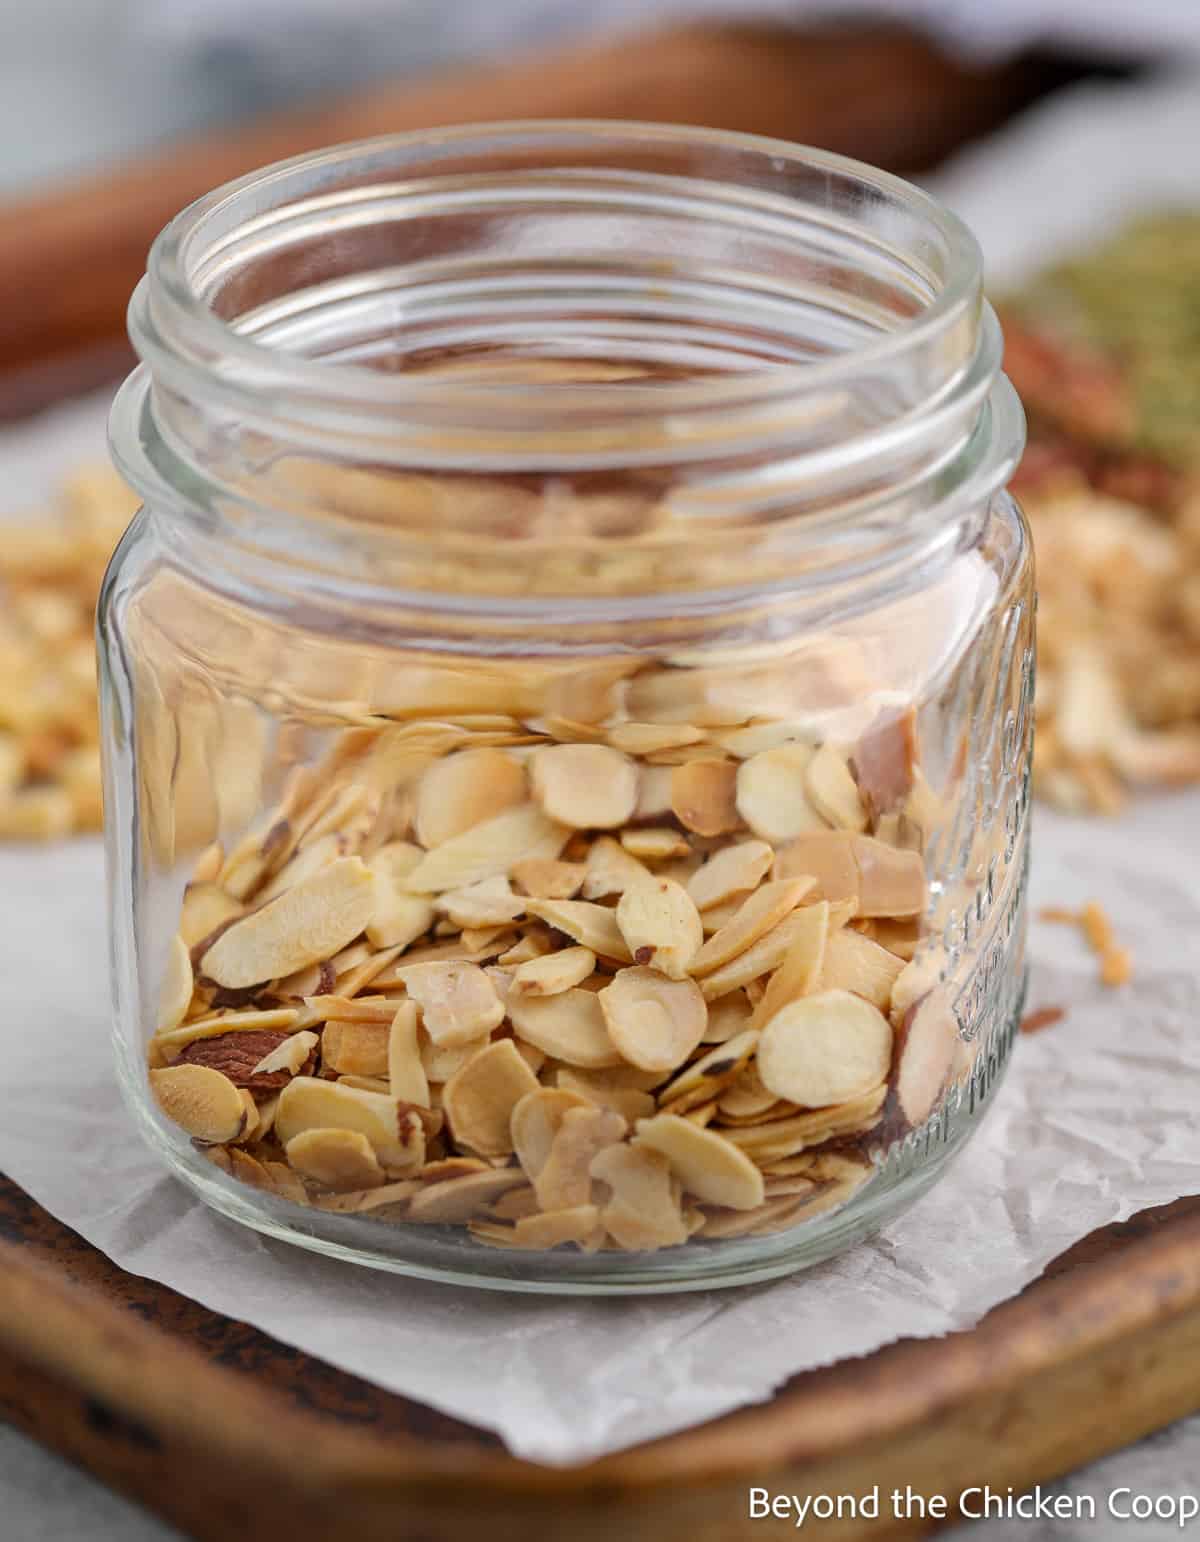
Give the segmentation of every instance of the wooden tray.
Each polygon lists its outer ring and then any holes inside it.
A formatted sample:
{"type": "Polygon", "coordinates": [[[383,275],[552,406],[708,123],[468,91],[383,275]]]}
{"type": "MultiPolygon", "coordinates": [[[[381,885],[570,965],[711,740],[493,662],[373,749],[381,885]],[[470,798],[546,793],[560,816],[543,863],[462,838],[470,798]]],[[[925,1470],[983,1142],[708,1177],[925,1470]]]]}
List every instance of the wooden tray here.
{"type": "Polygon", "coordinates": [[[148,1281],[127,1274],[0,1178],[0,1411],[20,1427],[205,1542],[262,1536],[309,1542],[336,1536],[361,1542],[455,1542],[482,1535],[495,1542],[563,1537],[575,1542],[698,1542],[795,1534],[793,1521],[748,1519],[750,1485],[781,1493],[864,1494],[878,1483],[885,1497],[882,1521],[807,1522],[829,1536],[882,1538],[928,1528],[887,1518],[886,1495],[898,1485],[955,1499],[965,1485],[1024,1488],[1135,1439],[1200,1405],[1200,1195],[1093,1234],[1066,1254],[1018,1298],[994,1310],[974,1331],[931,1341],[904,1341],[863,1359],[794,1377],[768,1402],[573,1470],[549,1470],[515,1459],[487,1432],[376,1388],[148,1281]]]}

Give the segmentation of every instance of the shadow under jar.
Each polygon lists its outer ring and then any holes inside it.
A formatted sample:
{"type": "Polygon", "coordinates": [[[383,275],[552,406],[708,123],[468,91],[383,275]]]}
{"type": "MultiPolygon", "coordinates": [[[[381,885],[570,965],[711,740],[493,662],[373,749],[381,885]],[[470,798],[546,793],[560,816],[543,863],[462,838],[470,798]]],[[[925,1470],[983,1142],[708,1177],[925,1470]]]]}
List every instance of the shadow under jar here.
{"type": "Polygon", "coordinates": [[[820,1260],[867,1234],[921,1195],[976,1126],[1004,1067],[1021,1007],[1033,646],[1030,538],[1006,485],[1024,433],[968,231],[911,186],[839,157],[736,135],[603,123],[541,123],[446,131],[339,148],[264,171],[192,205],[158,239],[130,315],[142,360],[113,409],[115,458],[145,500],[109,571],[100,613],[118,1066],[137,1125],[180,1177],[227,1217],[330,1254],[427,1278],[501,1288],[588,1292],[679,1290],[768,1278],[820,1260]]]}

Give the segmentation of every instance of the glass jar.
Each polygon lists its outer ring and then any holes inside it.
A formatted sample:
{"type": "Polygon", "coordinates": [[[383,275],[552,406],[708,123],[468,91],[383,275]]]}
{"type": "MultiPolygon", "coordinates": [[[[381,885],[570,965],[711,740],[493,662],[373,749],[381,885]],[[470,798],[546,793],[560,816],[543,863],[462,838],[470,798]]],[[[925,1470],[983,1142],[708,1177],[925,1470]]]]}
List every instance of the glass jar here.
{"type": "Polygon", "coordinates": [[[181,1179],[224,1215],[323,1252],[416,1276],[501,1288],[607,1292],[688,1289],[768,1278],[823,1258],[864,1236],[920,1196],[975,1128],[1003,1070],[1021,1008],[1033,646],[1030,538],[1006,487],[1024,432],[970,233],[912,186],[839,157],[739,135],[605,123],[538,123],[443,131],[340,148],[277,166],[201,199],[162,233],[130,311],[142,361],[113,408],[114,454],[145,503],[112,562],[100,609],[117,1061],[135,1123],[181,1179]]]}

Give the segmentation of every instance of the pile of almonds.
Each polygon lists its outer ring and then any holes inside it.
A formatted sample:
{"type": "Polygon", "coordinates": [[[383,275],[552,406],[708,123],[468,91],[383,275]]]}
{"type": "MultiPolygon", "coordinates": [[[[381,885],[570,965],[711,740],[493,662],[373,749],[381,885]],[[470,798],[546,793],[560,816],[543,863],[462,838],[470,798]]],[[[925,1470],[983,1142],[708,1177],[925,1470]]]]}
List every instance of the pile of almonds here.
{"type": "Polygon", "coordinates": [[[854,745],[804,743],[791,724],[765,721],[734,730],[624,719],[566,735],[567,723],[414,722],[346,733],[322,765],[293,770],[280,801],[234,850],[208,849],[187,886],[149,1051],[149,1078],[159,1105],[226,1174],[294,1203],[394,1222],[466,1226],[478,1241],[498,1247],[643,1250],[785,1229],[842,1204],[871,1176],[879,1152],[931,1116],[962,1067],[954,1019],[932,1005],[927,958],[914,963],[927,897],[922,845],[936,803],[920,772],[912,712],[889,711],[854,745]],[[452,726],[460,748],[439,749],[452,726]]]}
{"type": "Polygon", "coordinates": [[[102,819],[93,625],[99,587],[111,552],[133,513],[137,501],[112,469],[99,465],[73,476],[64,486],[59,506],[47,520],[0,525],[0,838],[52,838],[100,828],[102,819]]]}

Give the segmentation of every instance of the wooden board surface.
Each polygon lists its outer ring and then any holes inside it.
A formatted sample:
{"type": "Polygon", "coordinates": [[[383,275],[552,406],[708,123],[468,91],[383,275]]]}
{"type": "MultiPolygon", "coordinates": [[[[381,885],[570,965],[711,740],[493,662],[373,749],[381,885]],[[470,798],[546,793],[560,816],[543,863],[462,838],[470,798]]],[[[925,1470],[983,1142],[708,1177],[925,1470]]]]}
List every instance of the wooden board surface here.
{"type": "MultiPolygon", "coordinates": [[[[204,1542],[264,1534],[304,1542],[341,1534],[363,1542],[459,1542],[466,1538],[690,1541],[794,1535],[793,1522],[748,1519],[750,1485],[782,1493],[858,1494],[903,1485],[954,1498],[965,1484],[1022,1487],[1049,1478],[1200,1407],[1200,1195],[1085,1238],[1017,1299],[996,1309],[974,1331],[931,1341],[904,1341],[866,1358],[794,1377],[769,1402],[590,1464],[561,1472],[518,1461],[490,1433],[373,1387],[153,1283],[128,1275],[0,1178],[0,1413],[204,1542]]],[[[805,1526],[829,1537],[890,1536],[923,1529],[917,1524],[842,1520],[805,1526]]]]}

